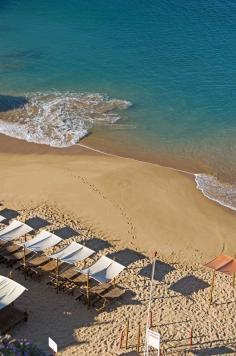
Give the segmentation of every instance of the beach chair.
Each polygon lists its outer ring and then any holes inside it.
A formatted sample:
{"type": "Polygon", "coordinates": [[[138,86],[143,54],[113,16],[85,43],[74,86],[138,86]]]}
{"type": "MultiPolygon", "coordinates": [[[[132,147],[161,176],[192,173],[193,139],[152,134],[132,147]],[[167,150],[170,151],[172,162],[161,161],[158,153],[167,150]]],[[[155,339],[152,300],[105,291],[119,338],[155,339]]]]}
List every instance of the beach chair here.
{"type": "Polygon", "coordinates": [[[97,294],[97,300],[95,301],[96,303],[101,300],[103,301],[103,304],[101,309],[103,309],[109,302],[120,299],[124,294],[125,294],[126,290],[121,288],[118,286],[114,286],[109,290],[104,293],[101,293],[97,294]]]}
{"type": "Polygon", "coordinates": [[[126,267],[113,260],[103,255],[98,261],[91,266],[80,271],[84,276],[87,275],[87,290],[81,288],[79,297],[76,299],[80,299],[86,295],[88,306],[91,304],[95,304],[95,300],[98,300],[103,294],[108,293],[111,288],[114,287],[114,280],[126,267]],[[90,288],[88,279],[93,279],[101,285],[95,286],[90,288]],[[95,299],[93,303],[91,300],[91,296],[94,300],[95,299]]]}
{"type": "MultiPolygon", "coordinates": [[[[34,266],[27,262],[27,265],[24,267],[23,265],[21,269],[24,274],[25,272],[25,275],[37,280],[40,282],[43,277],[48,273],[51,273],[57,269],[57,265],[56,261],[48,259],[46,259],[48,260],[44,263],[37,265],[39,266],[34,266]]],[[[59,263],[58,266],[60,267],[62,263],[59,263]]],[[[45,257],[47,256],[42,256],[45,257]]]]}
{"type": "MultiPolygon", "coordinates": [[[[13,220],[10,225],[0,231],[0,240],[2,241],[1,250],[1,262],[8,264],[9,261],[10,265],[15,263],[15,259],[13,257],[14,254],[18,252],[16,247],[11,248],[9,245],[13,240],[18,239],[23,236],[32,231],[33,229],[28,225],[21,222],[17,220],[13,220]],[[8,251],[5,249],[6,254],[5,252],[4,254],[4,247],[8,248],[8,251]],[[12,258],[9,257],[9,255],[12,255],[12,258]]],[[[18,258],[17,254],[16,257],[16,263],[18,259],[18,258]]]]}
{"type": "Polygon", "coordinates": [[[27,321],[28,314],[24,312],[13,306],[13,302],[27,289],[15,281],[0,275],[0,330],[1,334],[8,332],[11,328],[17,324],[22,321],[27,321]]]}
{"type": "Polygon", "coordinates": [[[78,276],[78,271],[76,271],[74,267],[72,267],[66,270],[61,273],[60,274],[61,277],[69,281],[72,280],[78,276]]]}
{"type": "MultiPolygon", "coordinates": [[[[72,243],[60,251],[49,257],[55,260],[60,261],[60,263],[65,263],[68,265],[73,265],[76,263],[83,261],[95,253],[95,251],[90,249],[85,246],[75,242],[72,243]]],[[[78,283],[78,276],[79,272],[75,270],[69,272],[68,270],[63,272],[56,276],[57,275],[50,276],[50,280],[47,284],[58,290],[65,291],[67,293],[72,294],[77,287],[79,282],[78,283]],[[74,283],[75,278],[77,281],[74,283]]]]}
{"type": "MultiPolygon", "coordinates": [[[[39,277],[41,274],[37,267],[40,267],[50,261],[49,257],[42,254],[35,257],[35,254],[40,254],[48,248],[53,247],[62,241],[62,239],[56,235],[49,231],[43,230],[33,238],[29,241],[28,241],[23,244],[24,248],[28,251],[32,251],[33,256],[22,263],[17,268],[28,275],[34,277],[39,277]]],[[[41,278],[36,278],[39,280],[41,278]]]]}
{"type": "Polygon", "coordinates": [[[47,283],[47,285],[49,285],[56,290],[58,291],[56,292],[62,291],[68,294],[73,294],[76,287],[76,285],[75,285],[64,278],[60,275],[54,274],[49,276],[49,280],[47,283]]]}
{"type": "MultiPolygon", "coordinates": [[[[70,278],[68,278],[64,279],[64,283],[60,285],[60,290],[68,294],[72,294],[73,295],[75,290],[80,287],[87,282],[87,276],[85,275],[79,274],[77,270],[70,278]]],[[[61,274],[58,276],[61,277],[61,274]]],[[[55,278],[54,281],[56,281],[55,278]]]]}
{"type": "MultiPolygon", "coordinates": [[[[57,267],[57,261],[53,260],[51,260],[45,264],[41,265],[38,267],[37,268],[41,271],[45,273],[49,273],[55,271],[57,267]]],[[[59,262],[58,264],[58,268],[59,267],[63,264],[59,262]]]]}
{"type": "MultiPolygon", "coordinates": [[[[70,282],[71,284],[74,277],[75,279],[78,275],[79,274],[78,271],[75,270],[74,267],[70,267],[72,268],[67,268],[67,269],[61,272],[59,276],[61,281],[64,281],[65,284],[69,285],[70,282]]],[[[57,277],[55,273],[53,273],[53,274],[49,276],[50,280],[47,284],[52,284],[56,281],[56,277],[57,277]]]]}
{"type": "MultiPolygon", "coordinates": [[[[98,284],[93,286],[89,288],[89,303],[90,305],[94,305],[96,300],[97,300],[98,295],[100,295],[108,291],[112,286],[110,283],[101,283],[103,284],[98,284]]],[[[76,300],[81,300],[83,299],[87,304],[88,294],[88,286],[84,286],[84,288],[80,288],[79,293],[79,294],[76,298],[76,300]]]]}
{"type": "Polygon", "coordinates": [[[21,248],[21,246],[16,244],[11,245],[7,243],[1,248],[0,253],[0,264],[1,262],[3,263],[5,259],[6,256],[9,255],[10,255],[20,250],[21,248]]]}
{"type": "Polygon", "coordinates": [[[34,257],[28,260],[27,261],[27,265],[30,267],[39,267],[45,264],[50,261],[50,258],[47,256],[43,254],[42,255],[34,257]]]}
{"type": "Polygon", "coordinates": [[[27,263],[25,263],[22,261],[21,260],[19,264],[16,269],[16,270],[20,270],[22,272],[27,276],[32,277],[30,278],[37,280],[39,283],[41,280],[41,276],[42,278],[43,272],[36,268],[46,263],[50,260],[47,256],[43,255],[39,256],[37,256],[30,259],[25,262],[27,263]]]}
{"type": "Polygon", "coordinates": [[[14,307],[13,305],[10,305],[8,306],[2,310],[0,310],[0,331],[1,335],[2,335],[8,332],[15,326],[23,321],[26,322],[28,319],[28,313],[23,311],[19,309],[14,307]]]}
{"type": "Polygon", "coordinates": [[[34,253],[30,250],[24,250],[26,251],[21,250],[21,251],[13,253],[4,257],[3,263],[7,265],[7,267],[11,267],[18,262],[22,261],[26,258],[33,254],[34,253]]]}

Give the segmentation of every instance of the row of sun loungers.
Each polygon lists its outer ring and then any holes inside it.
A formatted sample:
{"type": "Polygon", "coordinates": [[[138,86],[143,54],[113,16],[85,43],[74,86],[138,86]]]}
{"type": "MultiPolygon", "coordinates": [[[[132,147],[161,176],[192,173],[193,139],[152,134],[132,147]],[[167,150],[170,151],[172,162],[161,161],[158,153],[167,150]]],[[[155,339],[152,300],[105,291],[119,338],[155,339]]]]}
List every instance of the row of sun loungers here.
{"type": "MultiPolygon", "coordinates": [[[[109,300],[121,297],[125,291],[119,287],[114,285],[113,281],[125,267],[117,262],[105,256],[103,256],[89,267],[80,269],[76,267],[76,263],[84,261],[95,254],[95,251],[83,245],[76,242],[72,242],[67,246],[60,250],[48,256],[44,254],[45,250],[57,246],[63,239],[49,231],[44,230],[28,241],[18,243],[15,241],[32,232],[33,228],[17,220],[13,220],[7,227],[0,231],[0,263],[4,263],[10,267],[17,263],[16,269],[21,270],[26,276],[34,277],[40,281],[42,276],[49,274],[49,285],[56,289],[57,292],[61,291],[73,295],[75,291],[80,290],[76,300],[82,300],[88,304],[88,306],[93,305],[102,300],[104,306],[109,300]]],[[[13,323],[13,319],[12,306],[5,306],[3,314],[8,315],[9,322],[13,323]]],[[[1,318],[1,309],[0,312],[0,331],[6,328],[1,318]]],[[[21,319],[26,321],[26,313],[21,314],[21,319]]],[[[16,312],[17,320],[20,318],[20,314],[16,312]]]]}

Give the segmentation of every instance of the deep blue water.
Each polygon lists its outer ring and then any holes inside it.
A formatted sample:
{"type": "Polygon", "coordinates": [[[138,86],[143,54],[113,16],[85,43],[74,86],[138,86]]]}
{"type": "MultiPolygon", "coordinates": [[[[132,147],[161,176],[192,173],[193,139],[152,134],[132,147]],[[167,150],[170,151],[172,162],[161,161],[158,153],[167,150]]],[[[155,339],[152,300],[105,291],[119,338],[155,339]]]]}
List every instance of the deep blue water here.
{"type": "MultiPolygon", "coordinates": [[[[148,0],[129,0],[125,1],[93,0],[56,0],[0,0],[0,93],[4,95],[60,91],[60,98],[66,91],[76,93],[82,92],[107,94],[111,97],[132,102],[133,106],[121,112],[119,124],[125,124],[130,135],[144,145],[150,145],[155,153],[162,152],[197,162],[199,167],[232,182],[236,181],[236,146],[235,142],[236,126],[236,0],[148,0]]],[[[119,136],[126,135],[125,126],[119,132],[119,136]]],[[[92,133],[96,120],[90,126],[92,133]]],[[[63,103],[59,110],[67,109],[63,103]]],[[[73,111],[73,120],[77,113],[73,111]]]]}

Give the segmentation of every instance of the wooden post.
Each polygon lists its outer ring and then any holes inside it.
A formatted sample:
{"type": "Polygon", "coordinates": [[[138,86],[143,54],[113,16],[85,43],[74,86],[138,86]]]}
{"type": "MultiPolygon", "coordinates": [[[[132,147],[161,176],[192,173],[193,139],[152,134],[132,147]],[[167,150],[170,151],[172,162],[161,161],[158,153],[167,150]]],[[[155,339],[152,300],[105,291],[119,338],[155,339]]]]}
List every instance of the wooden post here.
{"type": "Polygon", "coordinates": [[[149,316],[149,328],[152,328],[153,326],[153,320],[152,315],[152,311],[150,311],[149,316]]]}
{"type": "Polygon", "coordinates": [[[24,244],[23,253],[23,264],[25,270],[26,264],[26,255],[25,246],[24,244]]]}
{"type": "Polygon", "coordinates": [[[210,292],[209,305],[213,304],[212,303],[213,297],[213,293],[215,278],[216,271],[214,270],[213,272],[211,286],[210,292]]]}
{"type": "Polygon", "coordinates": [[[58,289],[59,275],[59,261],[57,257],[56,263],[57,267],[56,265],[56,293],[58,293],[59,289],[58,291],[59,287],[58,289]]]}
{"type": "Polygon", "coordinates": [[[88,270],[87,277],[87,306],[89,310],[90,303],[89,290],[89,272],[88,270]]]}
{"type": "Polygon", "coordinates": [[[193,344],[193,330],[191,327],[190,332],[189,345],[192,346],[193,344]]]}
{"type": "Polygon", "coordinates": [[[127,350],[128,346],[128,342],[129,330],[129,319],[127,319],[126,332],[126,343],[125,347],[127,350]]]}
{"type": "Polygon", "coordinates": [[[236,274],[235,272],[233,275],[233,280],[232,284],[233,288],[235,288],[236,274]]]}
{"type": "Polygon", "coordinates": [[[122,349],[123,345],[124,333],[124,329],[121,333],[120,341],[119,348],[120,349],[122,349]]]}
{"type": "Polygon", "coordinates": [[[138,328],[137,343],[137,352],[139,353],[140,352],[140,348],[141,334],[141,324],[139,321],[138,328]]]}
{"type": "Polygon", "coordinates": [[[23,268],[24,278],[26,281],[26,253],[25,246],[24,244],[23,253],[23,268]]]}

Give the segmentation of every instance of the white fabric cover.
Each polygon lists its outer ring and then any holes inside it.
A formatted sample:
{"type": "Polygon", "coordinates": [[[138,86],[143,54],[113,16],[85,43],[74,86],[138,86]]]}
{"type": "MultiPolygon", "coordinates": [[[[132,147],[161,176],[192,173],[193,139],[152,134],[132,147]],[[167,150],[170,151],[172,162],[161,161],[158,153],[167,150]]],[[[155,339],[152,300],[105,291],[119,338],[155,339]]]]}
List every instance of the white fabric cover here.
{"type": "Polygon", "coordinates": [[[19,238],[24,235],[28,233],[34,229],[30,227],[30,226],[21,222],[17,220],[13,220],[11,224],[2,230],[0,232],[0,239],[6,241],[10,241],[19,238]]]}
{"type": "Polygon", "coordinates": [[[0,275],[0,310],[2,309],[13,302],[27,289],[18,283],[10,279],[0,275]]]}
{"type": "Polygon", "coordinates": [[[72,243],[62,250],[50,256],[50,258],[57,259],[57,258],[61,261],[65,262],[69,264],[74,264],[77,262],[82,261],[90,256],[96,252],[76,242],[72,242],[72,243]]]}
{"type": "Polygon", "coordinates": [[[62,239],[56,235],[52,233],[45,230],[43,230],[32,239],[29,241],[23,244],[26,248],[35,252],[43,251],[44,250],[48,248],[52,247],[62,241],[62,239]]]}
{"type": "Polygon", "coordinates": [[[1,215],[0,216],[0,222],[4,221],[5,220],[7,219],[1,215]]]}
{"type": "Polygon", "coordinates": [[[97,262],[88,268],[81,270],[80,272],[84,274],[89,274],[90,277],[101,283],[107,282],[119,275],[119,274],[125,267],[117,262],[105,256],[102,256],[97,262]]]}

